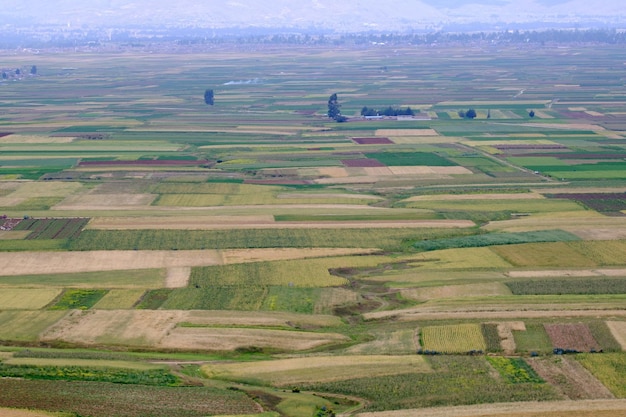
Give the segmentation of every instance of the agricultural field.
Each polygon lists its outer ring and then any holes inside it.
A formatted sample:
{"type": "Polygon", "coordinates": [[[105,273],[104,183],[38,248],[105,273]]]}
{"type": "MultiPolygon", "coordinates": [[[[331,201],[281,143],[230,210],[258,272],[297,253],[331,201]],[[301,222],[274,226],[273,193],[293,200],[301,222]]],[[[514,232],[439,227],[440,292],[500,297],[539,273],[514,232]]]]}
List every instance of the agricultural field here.
{"type": "Polygon", "coordinates": [[[4,69],[38,65],[38,74],[0,83],[0,327],[0,414],[12,417],[194,416],[317,417],[334,415],[380,417],[464,415],[610,416],[623,411],[626,338],[626,132],[620,120],[626,112],[623,66],[626,53],[620,45],[498,45],[497,55],[492,45],[372,45],[324,47],[312,45],[250,45],[213,43],[209,54],[201,45],[169,45],[180,52],[156,52],[143,45],[89,53],[79,47],[59,54],[0,51],[4,69]],[[420,109],[414,118],[364,119],[359,112],[363,107],[420,109]],[[329,96],[336,92],[345,123],[327,118],[329,96]],[[211,88],[216,102],[208,107],[202,96],[211,88]],[[475,119],[458,116],[470,108],[476,111],[475,119]]]}

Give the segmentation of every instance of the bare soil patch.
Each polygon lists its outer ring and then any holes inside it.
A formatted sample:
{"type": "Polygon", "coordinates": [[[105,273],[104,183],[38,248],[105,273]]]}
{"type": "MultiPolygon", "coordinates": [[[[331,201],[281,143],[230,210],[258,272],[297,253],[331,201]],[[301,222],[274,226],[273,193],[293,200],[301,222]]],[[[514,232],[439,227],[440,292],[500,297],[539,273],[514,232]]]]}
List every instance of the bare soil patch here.
{"type": "Polygon", "coordinates": [[[222,259],[218,251],[211,250],[149,251],[94,251],[72,252],[0,252],[0,264],[5,265],[0,271],[0,276],[82,272],[161,268],[218,265],[222,263],[222,259]]]}
{"type": "Polygon", "coordinates": [[[167,273],[165,281],[165,288],[182,288],[187,286],[191,272],[191,267],[173,267],[167,269],[167,273]]]}
{"type": "Polygon", "coordinates": [[[431,168],[435,174],[446,175],[458,175],[473,174],[473,172],[466,168],[461,166],[432,166],[431,168]]]}
{"type": "Polygon", "coordinates": [[[527,361],[532,367],[541,377],[552,385],[565,397],[572,400],[595,399],[608,399],[615,398],[613,394],[585,368],[581,364],[575,360],[564,356],[548,356],[550,357],[532,358],[527,361]]]}
{"type": "Polygon", "coordinates": [[[196,350],[232,350],[245,347],[252,347],[271,348],[285,350],[305,350],[324,345],[349,340],[346,336],[334,333],[315,333],[298,331],[272,330],[244,328],[215,328],[179,327],[167,332],[167,334],[158,345],[163,348],[187,349],[196,350]]]}
{"type": "Polygon", "coordinates": [[[613,228],[578,228],[572,231],[575,235],[579,236],[582,240],[619,240],[626,239],[626,227],[615,227],[613,228]]]}
{"type": "Polygon", "coordinates": [[[88,311],[74,310],[45,331],[39,338],[43,341],[63,341],[80,345],[88,345],[105,344],[110,345],[155,346],[184,318],[186,313],[182,311],[136,310],[92,310],[88,311]]]}
{"type": "Polygon", "coordinates": [[[514,338],[513,331],[525,331],[526,329],[524,322],[520,321],[511,321],[507,322],[499,322],[497,325],[498,334],[500,338],[500,343],[502,348],[505,355],[511,355],[515,354],[516,350],[516,344],[514,338]]]}
{"type": "Polygon", "coordinates": [[[376,178],[376,181],[378,181],[377,177],[380,176],[389,176],[394,174],[390,168],[391,167],[381,166],[379,167],[366,167],[362,168],[364,173],[368,176],[373,177],[371,178],[376,178]]]}
{"type": "Polygon", "coordinates": [[[0,415],[3,417],[53,417],[60,415],[57,413],[52,413],[43,411],[29,410],[25,410],[9,408],[0,408],[0,415]]]}
{"type": "Polygon", "coordinates": [[[394,175],[423,175],[434,174],[432,167],[424,166],[391,166],[393,167],[388,167],[389,171],[394,175]]]}
{"type": "Polygon", "coordinates": [[[345,168],[333,167],[325,167],[323,168],[318,168],[317,170],[320,176],[326,176],[332,178],[340,178],[350,176],[345,168]]]}

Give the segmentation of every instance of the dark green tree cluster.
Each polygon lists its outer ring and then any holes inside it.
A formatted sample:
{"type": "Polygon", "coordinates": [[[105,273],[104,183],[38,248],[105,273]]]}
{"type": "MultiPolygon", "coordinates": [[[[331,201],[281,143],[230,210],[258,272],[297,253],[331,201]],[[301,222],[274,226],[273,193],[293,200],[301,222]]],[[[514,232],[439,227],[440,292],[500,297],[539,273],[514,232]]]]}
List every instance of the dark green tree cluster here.
{"type": "Polygon", "coordinates": [[[214,91],[211,89],[206,89],[204,95],[204,100],[207,105],[214,105],[214,91]]]}
{"type": "Polygon", "coordinates": [[[340,107],[341,107],[338,101],[337,93],[333,93],[329,98],[328,103],[328,112],[327,114],[329,118],[333,119],[338,122],[344,122],[348,119],[345,116],[341,115],[340,107]]]}
{"type": "Polygon", "coordinates": [[[469,119],[473,119],[477,117],[477,114],[475,110],[471,108],[466,111],[462,110],[459,110],[458,113],[459,117],[469,119]]]}
{"type": "Polygon", "coordinates": [[[369,108],[364,106],[361,111],[361,116],[396,116],[405,115],[412,116],[416,113],[409,107],[405,109],[399,108],[394,108],[390,106],[382,110],[378,110],[373,108],[369,108]]]}

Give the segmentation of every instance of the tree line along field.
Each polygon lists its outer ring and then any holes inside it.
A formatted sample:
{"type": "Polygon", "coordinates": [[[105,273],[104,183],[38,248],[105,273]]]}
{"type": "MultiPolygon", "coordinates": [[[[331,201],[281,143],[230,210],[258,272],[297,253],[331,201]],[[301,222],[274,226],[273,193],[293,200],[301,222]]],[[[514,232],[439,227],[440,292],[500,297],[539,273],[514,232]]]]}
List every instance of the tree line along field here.
{"type": "Polygon", "coordinates": [[[488,46],[389,47],[382,45],[331,49],[299,46],[255,51],[228,44],[209,53],[153,54],[16,53],[1,51],[4,66],[37,65],[37,74],[1,84],[0,176],[0,410],[32,409],[72,416],[151,416],[252,415],[260,417],[417,413],[420,408],[511,402],[562,401],[574,410],[587,398],[623,412],[626,336],[626,278],[625,133],[617,128],[625,107],[621,69],[625,51],[615,46],[508,46],[494,50],[488,46]],[[361,118],[362,108],[413,108],[415,118],[361,118]],[[327,118],[329,97],[336,92],[344,123],[327,118]],[[207,105],[202,94],[214,90],[214,104],[207,105]],[[471,109],[477,117],[460,117],[471,109]]]}

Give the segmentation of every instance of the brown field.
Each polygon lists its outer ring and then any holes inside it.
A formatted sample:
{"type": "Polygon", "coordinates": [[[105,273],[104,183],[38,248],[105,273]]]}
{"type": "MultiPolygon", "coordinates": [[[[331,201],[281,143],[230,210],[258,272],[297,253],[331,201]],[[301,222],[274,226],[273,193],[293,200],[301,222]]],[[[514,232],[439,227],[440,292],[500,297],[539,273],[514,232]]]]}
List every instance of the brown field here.
{"type": "Polygon", "coordinates": [[[582,240],[621,240],[626,239],[626,226],[619,226],[621,227],[603,228],[578,228],[572,231],[575,235],[579,236],[582,240]]]}
{"type": "Polygon", "coordinates": [[[572,270],[561,270],[557,269],[555,270],[539,270],[533,271],[531,270],[509,271],[507,275],[514,278],[536,278],[559,277],[584,277],[601,276],[601,274],[597,272],[597,270],[586,269],[572,270]]]}
{"type": "Polygon", "coordinates": [[[288,359],[282,359],[252,363],[210,364],[203,366],[203,371],[210,376],[256,378],[277,386],[295,385],[303,383],[325,382],[363,377],[372,377],[410,372],[432,372],[431,368],[422,356],[417,356],[349,355],[351,356],[316,356],[288,359]]]}
{"type": "Polygon", "coordinates": [[[149,206],[158,195],[152,194],[81,194],[71,196],[65,199],[61,202],[53,207],[53,210],[80,210],[125,209],[137,207],[144,207],[149,206]]]}
{"type": "Polygon", "coordinates": [[[542,194],[532,192],[534,193],[523,193],[501,194],[459,194],[457,195],[453,194],[431,195],[414,196],[402,201],[438,201],[461,200],[516,200],[539,199],[546,199],[542,194]]]}
{"type": "Polygon", "coordinates": [[[379,167],[363,167],[362,169],[366,176],[373,177],[384,176],[382,177],[392,175],[392,172],[390,167],[381,166],[379,167]]]}
{"type": "Polygon", "coordinates": [[[267,249],[240,249],[224,250],[220,251],[222,258],[224,264],[231,264],[251,262],[270,261],[300,259],[335,256],[368,254],[373,253],[378,249],[344,248],[307,248],[303,249],[297,248],[271,248],[267,249]]]}
{"type": "Polygon", "coordinates": [[[584,400],[580,401],[557,401],[487,404],[464,406],[428,408],[365,413],[358,413],[357,417],[465,417],[614,417],[626,414],[626,400],[584,400]]]}
{"type": "Polygon", "coordinates": [[[500,343],[503,351],[505,355],[511,355],[515,354],[516,350],[516,344],[514,338],[513,331],[526,331],[525,323],[521,321],[508,321],[506,322],[498,322],[497,325],[498,334],[501,340],[500,343]]]}
{"type": "MultiPolygon", "coordinates": [[[[325,167],[319,168],[313,170],[318,172],[316,174],[324,177],[337,178],[349,177],[349,174],[346,168],[334,167],[325,167]]],[[[307,170],[302,168],[299,172],[301,176],[306,176],[307,170]]],[[[313,171],[312,175],[316,175],[313,171]]]]}
{"type": "Polygon", "coordinates": [[[468,284],[464,285],[451,285],[434,287],[412,288],[402,289],[401,293],[403,297],[416,300],[426,300],[447,298],[470,297],[495,296],[500,295],[511,295],[510,290],[503,284],[496,282],[492,283],[468,284]]]}
{"type": "Polygon", "coordinates": [[[539,305],[533,305],[532,309],[527,305],[521,304],[512,304],[503,306],[483,305],[469,308],[465,307],[457,309],[427,308],[422,307],[367,313],[363,315],[366,320],[374,320],[392,317],[396,320],[401,321],[436,320],[469,319],[479,319],[493,321],[504,319],[549,318],[604,317],[626,317],[626,310],[620,309],[594,309],[590,306],[582,305],[575,309],[562,310],[560,306],[551,304],[539,305]]]}
{"type": "Polygon", "coordinates": [[[73,414],[50,412],[31,410],[26,410],[0,407],[0,416],[5,417],[71,417],[73,414]]]}
{"type": "Polygon", "coordinates": [[[611,399],[616,397],[585,368],[581,364],[575,360],[565,356],[557,357],[529,358],[528,362],[537,373],[545,380],[551,384],[565,397],[572,400],[599,399],[611,399]]]}
{"type": "Polygon", "coordinates": [[[169,349],[198,350],[214,350],[221,351],[253,346],[258,347],[285,350],[305,350],[333,343],[344,342],[350,340],[346,336],[336,333],[314,333],[310,332],[244,328],[218,328],[186,327],[178,327],[168,330],[164,336],[158,343],[159,347],[169,349]]]}
{"type": "Polygon", "coordinates": [[[383,200],[383,198],[376,196],[364,194],[333,193],[283,193],[277,195],[276,198],[281,199],[288,199],[292,198],[297,199],[323,199],[344,198],[349,199],[372,200],[383,200]]]}
{"type": "Polygon", "coordinates": [[[185,313],[181,311],[135,310],[96,310],[88,311],[74,310],[46,330],[39,338],[43,341],[61,341],[83,345],[97,345],[101,344],[112,345],[147,346],[157,346],[162,339],[185,317],[185,313]]]}
{"type": "Polygon", "coordinates": [[[342,324],[341,319],[336,316],[319,314],[315,315],[281,312],[243,311],[213,310],[194,310],[185,312],[184,321],[194,325],[217,326],[256,326],[279,327],[294,327],[292,326],[307,327],[337,326],[342,324]]]}
{"type": "Polygon", "coordinates": [[[340,334],[252,328],[227,328],[223,326],[312,327],[339,325],[342,321],[336,316],[311,316],[288,313],[266,313],[215,311],[147,310],[73,310],[48,328],[40,335],[39,340],[43,342],[63,342],[86,346],[126,346],[190,350],[228,350],[249,346],[268,347],[284,350],[303,350],[327,344],[347,341],[346,337],[340,334]],[[189,323],[197,327],[177,327],[182,323],[189,323]]]}
{"type": "Polygon", "coordinates": [[[32,144],[65,143],[69,143],[74,141],[76,137],[68,137],[46,136],[29,135],[17,134],[11,134],[11,135],[0,137],[0,143],[7,144],[23,144],[28,143],[32,144]]]}
{"type": "Polygon", "coordinates": [[[218,265],[222,263],[221,256],[218,251],[208,250],[155,251],[150,250],[146,251],[92,251],[70,252],[0,252],[0,264],[5,265],[0,271],[0,276],[62,273],[100,271],[162,268],[200,266],[218,265]]]}
{"type": "Polygon", "coordinates": [[[461,166],[432,166],[431,168],[435,174],[442,175],[460,175],[473,174],[473,172],[466,168],[461,166]]]}
{"type": "Polygon", "coordinates": [[[616,341],[621,345],[622,349],[626,351],[626,321],[606,321],[607,325],[616,341]]]}
{"type": "Polygon", "coordinates": [[[588,352],[591,350],[599,350],[600,347],[593,337],[589,328],[586,324],[580,323],[573,324],[545,324],[544,326],[554,348],[571,349],[581,352],[588,352]]]}
{"type": "Polygon", "coordinates": [[[3,196],[5,197],[0,197],[0,207],[10,207],[15,206],[20,204],[26,200],[26,197],[15,197],[3,196]]]}
{"type": "Polygon", "coordinates": [[[187,286],[191,272],[191,267],[185,266],[183,267],[172,267],[167,269],[167,274],[165,280],[165,288],[182,288],[187,286]]]}

